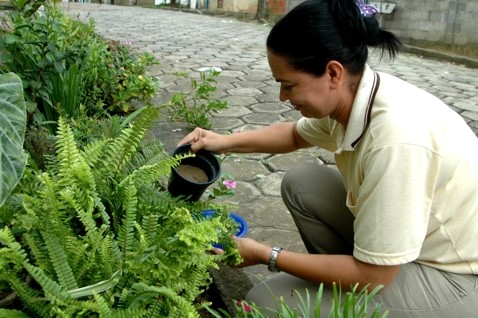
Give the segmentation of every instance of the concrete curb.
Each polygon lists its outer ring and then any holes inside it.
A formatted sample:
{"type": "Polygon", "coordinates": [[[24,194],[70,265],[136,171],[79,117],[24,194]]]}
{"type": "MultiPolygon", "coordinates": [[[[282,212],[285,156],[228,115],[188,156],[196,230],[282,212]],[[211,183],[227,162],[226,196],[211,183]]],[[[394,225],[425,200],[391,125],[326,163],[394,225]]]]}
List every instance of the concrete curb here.
{"type": "Polygon", "coordinates": [[[456,64],[465,66],[471,68],[478,68],[478,59],[474,59],[468,57],[451,54],[447,52],[432,50],[418,47],[409,45],[403,45],[402,52],[418,55],[428,58],[443,61],[447,61],[456,64]]]}

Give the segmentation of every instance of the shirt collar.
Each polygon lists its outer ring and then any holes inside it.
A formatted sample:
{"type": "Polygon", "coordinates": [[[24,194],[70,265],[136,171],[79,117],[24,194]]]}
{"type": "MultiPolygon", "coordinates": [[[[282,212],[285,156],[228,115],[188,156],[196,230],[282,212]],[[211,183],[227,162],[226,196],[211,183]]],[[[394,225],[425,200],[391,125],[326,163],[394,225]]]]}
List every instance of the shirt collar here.
{"type": "Polygon", "coordinates": [[[380,79],[378,74],[372,70],[368,65],[366,65],[356,94],[347,126],[342,144],[334,153],[339,154],[343,151],[354,151],[362,137],[369,123],[372,105],[379,86],[380,79]]]}

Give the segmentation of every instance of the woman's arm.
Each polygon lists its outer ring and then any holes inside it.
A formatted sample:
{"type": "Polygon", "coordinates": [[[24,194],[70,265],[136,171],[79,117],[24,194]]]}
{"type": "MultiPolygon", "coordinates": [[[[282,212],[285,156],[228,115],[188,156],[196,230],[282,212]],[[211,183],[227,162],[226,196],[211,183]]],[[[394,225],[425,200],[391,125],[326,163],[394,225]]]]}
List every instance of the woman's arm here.
{"type": "Polygon", "coordinates": [[[225,135],[219,134],[199,128],[196,129],[181,140],[178,144],[185,144],[192,143],[191,150],[193,153],[201,149],[205,149],[217,153],[233,152],[242,153],[251,153],[255,152],[262,153],[284,153],[291,152],[298,149],[312,146],[307,142],[301,138],[297,131],[295,122],[284,122],[275,124],[261,129],[225,135]]]}
{"type": "MultiPolygon", "coordinates": [[[[400,265],[387,266],[375,265],[362,262],[350,255],[338,255],[312,254],[300,253],[282,250],[277,257],[276,268],[292,275],[311,282],[322,283],[329,286],[333,283],[339,284],[343,288],[349,288],[359,283],[359,290],[367,286],[369,292],[379,285],[388,286],[393,280],[399,271],[400,265]]],[[[272,248],[248,238],[236,238],[239,251],[244,260],[241,267],[259,264],[268,265],[272,248]]]]}

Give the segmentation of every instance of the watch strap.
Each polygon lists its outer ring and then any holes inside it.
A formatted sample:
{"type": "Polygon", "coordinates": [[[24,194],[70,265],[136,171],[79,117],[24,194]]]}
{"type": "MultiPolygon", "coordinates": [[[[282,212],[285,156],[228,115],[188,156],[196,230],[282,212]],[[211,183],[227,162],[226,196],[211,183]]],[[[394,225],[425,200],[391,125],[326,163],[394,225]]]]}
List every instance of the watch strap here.
{"type": "Polygon", "coordinates": [[[278,272],[280,271],[276,268],[276,264],[277,258],[282,248],[278,246],[276,246],[272,248],[271,254],[269,259],[268,270],[272,272],[278,272]]]}

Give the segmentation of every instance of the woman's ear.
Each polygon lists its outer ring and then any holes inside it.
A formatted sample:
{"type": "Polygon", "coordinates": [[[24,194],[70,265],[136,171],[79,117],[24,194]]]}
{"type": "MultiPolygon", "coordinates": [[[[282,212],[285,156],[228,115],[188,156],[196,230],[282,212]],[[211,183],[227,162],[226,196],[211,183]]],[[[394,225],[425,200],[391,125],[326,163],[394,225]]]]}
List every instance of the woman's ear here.
{"type": "Polygon", "coordinates": [[[331,88],[335,88],[339,86],[343,79],[344,73],[344,68],[342,64],[337,61],[333,60],[332,60],[327,63],[325,73],[329,80],[331,85],[331,88]]]}

